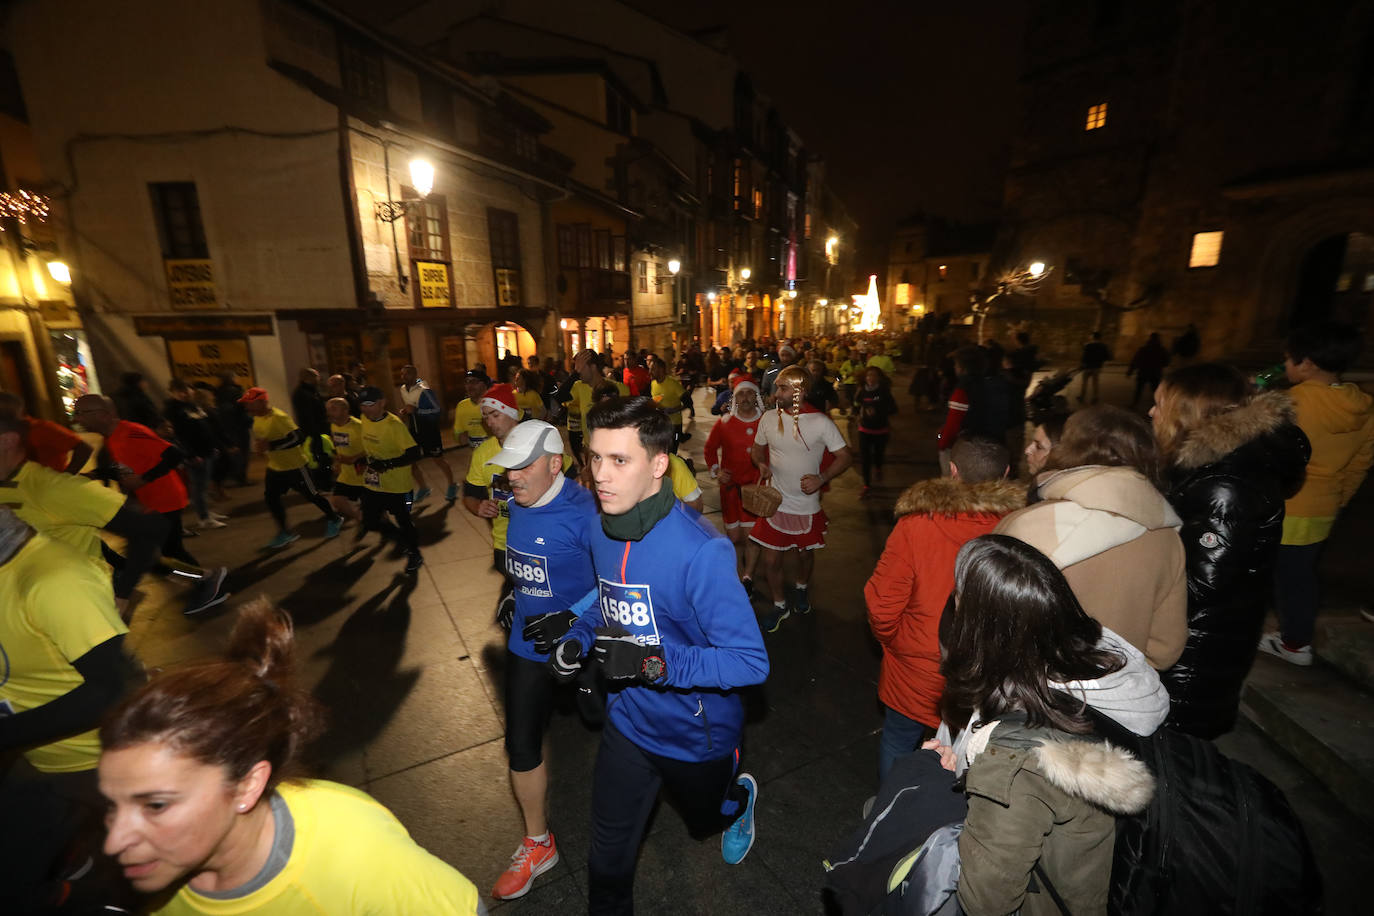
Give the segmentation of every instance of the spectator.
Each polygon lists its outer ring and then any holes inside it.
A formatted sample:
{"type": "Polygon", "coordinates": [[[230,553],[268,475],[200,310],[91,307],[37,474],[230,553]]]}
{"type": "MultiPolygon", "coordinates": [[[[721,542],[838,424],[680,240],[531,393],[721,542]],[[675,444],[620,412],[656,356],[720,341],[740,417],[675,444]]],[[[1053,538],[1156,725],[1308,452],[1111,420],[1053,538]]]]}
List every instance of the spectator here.
{"type": "Polygon", "coordinates": [[[954,559],[961,545],[975,537],[991,532],[1001,517],[1025,504],[1025,489],[1006,479],[1010,467],[1006,447],[991,440],[965,437],[954,443],[950,477],[918,481],[899,498],[896,507],[897,522],[864,592],[870,626],[883,651],[878,697],[886,709],[879,755],[879,781],[885,778],[897,756],[912,752],[934,734],[941,720],[939,705],[945,682],[940,673],[939,621],[954,585],[954,559]]]}
{"type": "Polygon", "coordinates": [[[112,397],[119,416],[126,420],[154,429],[162,422],[162,417],[155,404],[147,392],[146,381],[140,372],[126,372],[121,377],[121,386],[114,393],[112,397]]]}
{"type": "Polygon", "coordinates": [[[1296,421],[1311,443],[1311,456],[1302,488],[1286,502],[1281,544],[1276,565],[1276,600],[1280,629],[1264,636],[1260,649],[1299,666],[1312,664],[1311,643],[1320,596],[1317,562],[1337,516],[1358,490],[1374,458],[1374,399],[1340,377],[1362,350],[1362,341],[1352,327],[1329,324],[1294,329],[1285,346],[1285,374],[1293,386],[1289,391],[1296,408],[1296,421]]]}
{"type": "Polygon", "coordinates": [[[1146,391],[1153,392],[1160,382],[1165,368],[1170,361],[1170,354],[1163,345],[1158,333],[1151,333],[1147,341],[1135,353],[1127,370],[1127,378],[1134,374],[1136,378],[1136,384],[1130,407],[1134,408],[1139,401],[1141,393],[1146,391]]]}
{"type": "Polygon", "coordinates": [[[240,402],[245,390],[238,384],[235,376],[230,372],[220,373],[220,383],[215,389],[216,403],[235,451],[231,452],[232,466],[229,476],[240,486],[247,486],[246,474],[252,442],[252,420],[240,402]]]}
{"type": "Polygon", "coordinates": [[[1172,354],[1178,357],[1180,361],[1186,363],[1196,357],[1200,349],[1200,340],[1198,332],[1194,324],[1190,322],[1183,333],[1175,339],[1172,345],[1172,354]]]}
{"type": "Polygon", "coordinates": [[[1047,416],[1034,430],[1031,440],[1024,449],[1027,472],[1034,489],[1036,477],[1044,467],[1055,444],[1062,438],[1064,427],[1069,417],[1068,413],[1059,412],[1047,416]]]}
{"type": "Polygon", "coordinates": [[[1100,396],[1100,372],[1106,362],[1112,358],[1111,350],[1102,342],[1100,331],[1093,331],[1089,342],[1084,345],[1080,360],[1081,384],[1079,396],[1080,403],[1096,404],[1100,396]],[[1094,390],[1090,401],[1088,397],[1089,386],[1094,390]]]}
{"type": "Polygon", "coordinates": [[[165,407],[165,416],[172,426],[175,439],[182,449],[189,500],[197,515],[199,529],[224,528],[223,517],[210,511],[208,499],[219,442],[215,429],[208,415],[194,403],[191,387],[182,379],[172,379],[168,386],[169,398],[165,407]]]}
{"type": "Polygon", "coordinates": [[[1019,538],[1047,555],[1064,573],[1084,611],[1137,648],[1159,671],[1172,666],[1182,652],[1187,636],[1187,597],[1184,549],[1179,537],[1180,519],[1156,487],[1158,460],[1156,445],[1148,421],[1123,409],[1102,405],[1078,411],[1066,422],[1062,439],[1053,448],[1027,508],[1009,514],[995,532],[1019,538]]]}
{"type": "Polygon", "coordinates": [[[1242,684],[1251,667],[1262,630],[1270,588],[1267,574],[1273,567],[1282,529],[1285,497],[1298,487],[1311,448],[1294,422],[1294,407],[1286,393],[1270,392],[1256,396],[1242,373],[1217,363],[1203,363],[1173,371],[1158,388],[1151,414],[1168,481],[1167,498],[1184,523],[1181,532],[1187,562],[1188,636],[1182,656],[1162,675],[1172,702],[1171,726],[1204,739],[1216,738],[1234,727],[1242,684]]]}
{"type": "Polygon", "coordinates": [[[942,476],[949,476],[949,451],[962,430],[975,398],[981,387],[979,383],[984,371],[984,352],[975,345],[958,349],[954,355],[956,381],[949,398],[946,419],[941,429],[937,434],[937,446],[942,476]]]}

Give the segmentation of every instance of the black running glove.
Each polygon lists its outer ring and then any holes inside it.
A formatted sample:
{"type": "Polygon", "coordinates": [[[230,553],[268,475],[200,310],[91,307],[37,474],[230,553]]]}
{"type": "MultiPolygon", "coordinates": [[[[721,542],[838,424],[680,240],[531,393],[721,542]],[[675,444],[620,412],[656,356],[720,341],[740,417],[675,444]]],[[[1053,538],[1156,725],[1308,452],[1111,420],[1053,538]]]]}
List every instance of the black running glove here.
{"type": "Polygon", "coordinates": [[[513,626],[513,618],[516,605],[513,592],[504,595],[497,604],[496,622],[505,632],[510,633],[513,626]]]}
{"type": "Polygon", "coordinates": [[[649,684],[658,683],[666,677],[666,669],[661,646],[641,645],[627,630],[619,626],[608,626],[595,629],[596,639],[592,652],[595,659],[600,666],[604,677],[610,680],[629,680],[636,679],[649,684]]]}
{"type": "Polygon", "coordinates": [[[575,639],[566,639],[554,646],[548,662],[548,666],[551,674],[559,682],[566,683],[576,677],[582,666],[582,645],[575,639]]]}
{"type": "Polygon", "coordinates": [[[554,646],[570,630],[577,618],[570,610],[543,614],[529,619],[522,631],[523,639],[533,644],[535,651],[541,654],[549,654],[554,646]]]}

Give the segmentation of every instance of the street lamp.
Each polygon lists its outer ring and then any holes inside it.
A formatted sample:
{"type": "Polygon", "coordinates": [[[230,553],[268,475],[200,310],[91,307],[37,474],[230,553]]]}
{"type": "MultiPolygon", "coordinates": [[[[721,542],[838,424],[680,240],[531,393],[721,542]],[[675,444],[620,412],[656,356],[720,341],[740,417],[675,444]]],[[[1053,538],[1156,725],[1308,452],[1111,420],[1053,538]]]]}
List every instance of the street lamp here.
{"type": "Polygon", "coordinates": [[[707,301],[713,303],[716,299],[716,293],[713,291],[711,291],[706,294],[707,301]]]}
{"type": "Polygon", "coordinates": [[[1028,273],[1033,278],[1038,278],[1043,275],[1046,269],[1046,264],[1042,261],[1034,261],[1028,265],[1028,273]]]}
{"type": "Polygon", "coordinates": [[[53,280],[61,284],[71,284],[71,275],[69,267],[64,261],[57,260],[47,262],[47,269],[53,280]]]}
{"type": "Polygon", "coordinates": [[[740,269],[739,274],[742,280],[747,282],[752,277],[752,270],[748,267],[744,267],[740,269]]]}
{"type": "Polygon", "coordinates": [[[669,259],[667,266],[670,273],[675,276],[680,272],[681,266],[681,262],[677,259],[669,259]]]}

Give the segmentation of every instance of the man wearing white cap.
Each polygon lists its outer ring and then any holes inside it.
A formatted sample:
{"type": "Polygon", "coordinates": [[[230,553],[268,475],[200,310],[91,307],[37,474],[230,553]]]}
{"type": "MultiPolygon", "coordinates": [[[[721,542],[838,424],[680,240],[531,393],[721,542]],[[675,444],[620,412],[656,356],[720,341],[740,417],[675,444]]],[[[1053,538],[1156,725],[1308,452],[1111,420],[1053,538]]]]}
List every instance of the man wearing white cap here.
{"type": "Polygon", "coordinates": [[[514,608],[511,596],[512,582],[506,568],[506,539],[509,520],[509,503],[513,495],[504,466],[491,463],[503,446],[505,439],[516,427],[523,413],[517,405],[514,387],[508,384],[499,384],[491,387],[480,400],[483,425],[491,435],[473,453],[464,485],[463,504],[470,513],[492,521],[493,567],[508,580],[498,601],[497,616],[502,626],[509,629],[514,608]]]}
{"type": "Polygon", "coordinates": [[[593,494],[562,475],[564,449],[560,431],[545,421],[529,420],[514,427],[488,465],[506,469],[511,494],[505,556],[507,574],[514,585],[514,617],[508,645],[505,682],[506,746],[513,790],[523,815],[526,836],[491,893],[496,899],[514,899],[527,893],[534,879],[558,864],[559,854],[547,822],[546,795],[549,777],[541,752],[552,705],[554,685],[546,670],[549,650],[576,621],[575,609],[594,603],[596,581],[590,554],[590,530],[599,523],[593,494]]]}

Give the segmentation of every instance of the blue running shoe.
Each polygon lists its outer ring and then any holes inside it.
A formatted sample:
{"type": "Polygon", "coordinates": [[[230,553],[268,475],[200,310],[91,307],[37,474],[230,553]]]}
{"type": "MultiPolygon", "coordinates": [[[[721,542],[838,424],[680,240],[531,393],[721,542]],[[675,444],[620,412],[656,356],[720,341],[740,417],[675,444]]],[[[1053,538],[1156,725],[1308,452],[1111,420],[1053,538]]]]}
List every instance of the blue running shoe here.
{"type": "Polygon", "coordinates": [[[809,588],[807,589],[795,589],[795,597],[791,608],[800,614],[809,614],[812,608],[809,602],[809,588]]]}
{"type": "Polygon", "coordinates": [[[453,503],[458,499],[459,493],[458,485],[454,483],[447,488],[445,498],[448,503],[453,503]]]}
{"type": "Polygon", "coordinates": [[[338,516],[327,521],[326,538],[332,538],[338,536],[344,524],[344,520],[342,516],[338,516]]]}
{"type": "Polygon", "coordinates": [[[784,620],[791,614],[787,607],[779,608],[774,604],[772,610],[762,618],[761,625],[764,631],[768,633],[772,633],[777,631],[784,620]]]}
{"type": "Polygon", "coordinates": [[[281,531],[268,542],[265,549],[274,550],[280,549],[288,545],[298,539],[299,535],[289,531],[281,531]]]}
{"type": "Polygon", "coordinates": [[[430,495],[432,491],[429,487],[423,487],[414,492],[413,501],[415,503],[421,502],[430,495]]]}
{"type": "Polygon", "coordinates": [[[755,808],[758,795],[758,784],[752,775],[744,773],[737,778],[736,783],[749,791],[749,797],[743,812],[723,834],[721,843],[723,860],[728,864],[736,865],[741,863],[751,850],[755,839],[755,808]]]}

